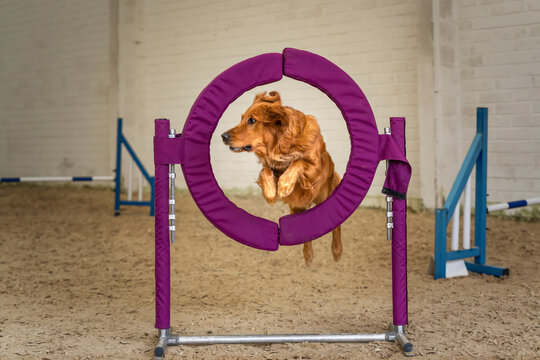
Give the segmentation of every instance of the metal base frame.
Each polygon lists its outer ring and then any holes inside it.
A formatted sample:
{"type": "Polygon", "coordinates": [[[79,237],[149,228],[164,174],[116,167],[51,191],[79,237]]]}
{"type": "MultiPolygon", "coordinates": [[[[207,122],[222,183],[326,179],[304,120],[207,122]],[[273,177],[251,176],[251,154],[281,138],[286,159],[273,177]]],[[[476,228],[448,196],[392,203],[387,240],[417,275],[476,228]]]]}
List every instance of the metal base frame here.
{"type": "MultiPolygon", "coordinates": [[[[408,322],[407,295],[407,226],[406,217],[407,209],[405,196],[397,192],[392,201],[392,208],[387,210],[387,229],[393,230],[387,234],[391,238],[392,262],[392,307],[393,319],[386,333],[323,334],[228,335],[183,336],[172,334],[170,310],[171,297],[170,268],[170,242],[174,240],[171,233],[175,230],[173,206],[175,202],[174,197],[169,197],[170,181],[176,177],[170,166],[172,160],[174,164],[182,162],[181,158],[171,158],[155,159],[155,207],[156,211],[155,222],[155,268],[156,290],[156,321],[155,325],[158,330],[158,342],[154,350],[154,360],[164,359],[167,347],[183,345],[240,344],[276,344],[314,342],[321,343],[365,343],[375,341],[396,342],[407,356],[412,356],[413,345],[408,341],[403,328],[408,322]]],[[[396,154],[387,154],[389,159],[398,159],[389,164],[387,175],[408,182],[410,177],[409,164],[396,154]],[[408,168],[399,168],[400,163],[408,168]]],[[[391,134],[387,134],[398,148],[405,150],[405,118],[390,118],[391,134]]],[[[171,138],[169,119],[156,119],[155,125],[156,133],[155,138],[171,138]]],[[[170,144],[167,150],[178,151],[170,144]]]]}
{"type": "Polygon", "coordinates": [[[271,344],[294,343],[312,342],[323,343],[363,343],[375,341],[382,341],[397,342],[406,356],[413,356],[413,346],[408,340],[404,332],[404,326],[390,324],[387,333],[359,334],[294,334],[272,335],[240,335],[196,336],[181,336],[172,334],[170,329],[159,329],[158,334],[159,338],[158,343],[154,350],[154,360],[163,360],[165,355],[165,351],[168,346],[191,345],[239,344],[271,344]]]}

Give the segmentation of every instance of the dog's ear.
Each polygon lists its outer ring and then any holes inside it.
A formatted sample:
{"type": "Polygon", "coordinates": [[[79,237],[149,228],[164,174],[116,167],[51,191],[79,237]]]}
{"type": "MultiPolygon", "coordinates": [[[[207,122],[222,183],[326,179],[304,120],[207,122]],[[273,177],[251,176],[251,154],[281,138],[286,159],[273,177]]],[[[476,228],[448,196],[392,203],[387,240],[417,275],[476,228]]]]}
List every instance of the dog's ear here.
{"type": "Polygon", "coordinates": [[[280,94],[276,91],[272,91],[269,93],[265,92],[258,93],[255,97],[253,103],[265,102],[266,103],[281,105],[281,101],[280,94]]]}
{"type": "Polygon", "coordinates": [[[276,104],[265,106],[266,110],[266,118],[269,123],[279,126],[284,125],[288,125],[289,119],[288,115],[283,106],[276,104]]]}

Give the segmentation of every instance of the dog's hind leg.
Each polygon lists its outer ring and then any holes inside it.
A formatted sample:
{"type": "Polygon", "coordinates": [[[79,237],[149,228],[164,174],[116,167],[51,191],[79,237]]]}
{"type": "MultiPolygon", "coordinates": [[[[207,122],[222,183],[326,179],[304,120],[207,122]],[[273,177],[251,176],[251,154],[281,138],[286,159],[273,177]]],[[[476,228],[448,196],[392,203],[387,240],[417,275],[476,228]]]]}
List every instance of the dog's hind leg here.
{"type": "Polygon", "coordinates": [[[332,232],[332,240],[331,249],[333,256],[333,257],[336,262],[340,260],[343,251],[341,239],[341,226],[336,227],[332,232]]]}
{"type": "Polygon", "coordinates": [[[312,263],[314,255],[312,244],[312,242],[310,241],[303,244],[303,253],[305,261],[306,266],[308,266],[309,267],[312,263]]]}

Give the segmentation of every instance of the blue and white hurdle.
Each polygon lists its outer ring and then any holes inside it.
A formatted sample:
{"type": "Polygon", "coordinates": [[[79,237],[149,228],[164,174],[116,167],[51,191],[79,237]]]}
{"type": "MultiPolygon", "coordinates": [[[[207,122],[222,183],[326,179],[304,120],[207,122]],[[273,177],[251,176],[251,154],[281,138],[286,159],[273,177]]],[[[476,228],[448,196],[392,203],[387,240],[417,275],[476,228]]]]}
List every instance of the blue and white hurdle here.
{"type": "Polygon", "coordinates": [[[78,176],[71,177],[65,176],[63,177],[4,177],[0,178],[0,182],[8,183],[8,182],[12,183],[17,182],[53,182],[57,181],[58,182],[75,182],[82,181],[80,182],[95,181],[113,181],[115,176],[92,176],[76,177],[78,176]]]}
{"type": "Polygon", "coordinates": [[[117,118],[117,125],[116,160],[116,167],[114,170],[115,176],[53,176],[47,177],[43,176],[39,177],[0,177],[0,183],[38,182],[80,182],[103,181],[115,181],[115,202],[114,209],[115,215],[120,215],[120,206],[150,206],[150,216],[154,216],[154,177],[150,176],[124,135],[122,131],[123,118],[117,118]],[[127,181],[128,185],[127,200],[120,199],[122,171],[122,150],[124,146],[132,160],[129,164],[127,181]],[[133,163],[137,166],[140,172],[138,183],[138,200],[132,200],[133,188],[132,180],[133,176],[133,163]],[[146,201],[142,200],[143,194],[143,177],[147,182],[151,189],[150,200],[146,201]]]}
{"type": "Polygon", "coordinates": [[[524,207],[534,205],[540,204],[540,197],[538,197],[534,198],[514,201],[504,203],[494,204],[487,206],[487,213],[504,210],[524,207]]]}
{"type": "Polygon", "coordinates": [[[435,252],[432,265],[434,279],[467,275],[471,271],[500,277],[509,274],[509,269],[486,264],[486,228],[487,202],[487,182],[488,108],[477,108],[477,131],[444,205],[442,209],[436,209],[435,216],[435,252]],[[471,182],[470,178],[472,171],[476,165],[475,216],[474,246],[471,246],[470,236],[471,230],[471,182]],[[464,198],[463,243],[461,250],[459,246],[460,198],[463,192],[464,198]],[[451,217],[452,219],[452,238],[449,251],[447,249],[447,226],[451,217]],[[474,262],[467,262],[463,260],[474,257],[474,262]]]}

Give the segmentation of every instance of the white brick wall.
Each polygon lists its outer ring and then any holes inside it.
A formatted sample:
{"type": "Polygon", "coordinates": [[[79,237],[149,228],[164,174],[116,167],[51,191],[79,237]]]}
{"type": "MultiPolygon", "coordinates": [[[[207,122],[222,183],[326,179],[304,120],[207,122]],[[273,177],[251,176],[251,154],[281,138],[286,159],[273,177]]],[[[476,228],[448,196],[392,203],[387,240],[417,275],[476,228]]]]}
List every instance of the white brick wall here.
{"type": "MultiPolygon", "coordinates": [[[[180,129],[191,105],[205,85],[226,68],[243,59],[266,52],[281,52],[284,47],[294,47],[314,52],[326,57],[340,66],[360,85],[372,105],[380,131],[387,125],[389,116],[407,116],[408,157],[415,165],[418,161],[418,130],[416,74],[417,18],[417,1],[322,1],[257,1],[253,2],[233,1],[214,3],[202,1],[166,2],[144,2],[144,30],[141,48],[145,88],[144,101],[145,111],[137,115],[137,126],[150,134],[152,130],[151,118],[169,116],[180,129]]],[[[277,83],[262,87],[241,96],[225,113],[216,130],[211,149],[213,169],[220,185],[225,189],[253,187],[260,169],[253,154],[232,154],[221,142],[219,134],[235,125],[257,91],[266,90],[277,90],[281,92],[284,103],[317,117],[329,150],[340,173],[344,172],[350,149],[346,126],[336,106],[324,95],[310,86],[290,79],[285,79],[277,83]]],[[[419,197],[419,173],[414,171],[411,187],[411,197],[419,197]]],[[[381,171],[377,177],[371,195],[379,194],[382,184],[381,171]]],[[[147,138],[145,148],[150,153],[151,139],[147,138]]]]}
{"type": "MultiPolygon", "coordinates": [[[[429,206],[442,207],[443,203],[441,198],[445,197],[452,185],[463,157],[459,147],[462,134],[459,125],[459,109],[461,102],[459,95],[459,66],[456,53],[456,44],[457,40],[456,27],[457,22],[455,8],[452,1],[436,0],[433,4],[433,17],[434,45],[433,49],[434,65],[434,133],[436,141],[434,148],[435,152],[434,173],[436,194],[438,198],[435,204],[428,202],[429,206]]],[[[425,147],[422,151],[429,151],[425,147]]]]}
{"type": "Polygon", "coordinates": [[[537,161],[537,155],[540,151],[539,109],[540,95],[540,13],[535,1],[519,0],[509,1],[487,0],[454,1],[434,0],[433,18],[434,22],[435,102],[435,133],[437,140],[435,165],[437,200],[439,207],[447,195],[464,158],[475,132],[477,107],[489,107],[488,201],[494,202],[514,200],[539,195],[538,181],[540,174],[540,165],[537,161]]]}
{"type": "MultiPolygon", "coordinates": [[[[372,105],[381,133],[390,116],[407,116],[408,157],[414,167],[409,197],[423,199],[428,207],[434,206],[436,197],[447,193],[474,133],[476,106],[490,107],[489,191],[494,202],[539,194],[540,190],[540,6],[537,0],[454,0],[270,1],[120,1],[22,1],[0,0],[0,176],[109,174],[114,164],[115,116],[124,116],[125,133],[147,167],[152,170],[153,118],[167,117],[180,130],[196,96],[217,74],[240,60],[265,52],[281,52],[285,46],[313,51],[335,62],[357,81],[372,105]],[[432,41],[431,22],[436,23],[432,41]]],[[[224,189],[253,190],[259,168],[252,154],[232,154],[220,143],[219,134],[235,124],[258,90],[279,90],[285,103],[318,118],[329,149],[341,174],[345,169],[350,146],[344,121],[334,104],[317,90],[289,78],[242,95],[225,113],[215,133],[211,149],[212,163],[217,179],[224,189]]],[[[382,182],[382,165],[370,195],[378,195],[382,182]]]]}
{"type": "Polygon", "coordinates": [[[538,156],[540,148],[540,3],[535,0],[478,0],[466,3],[455,1],[458,23],[458,45],[456,50],[461,71],[461,96],[462,100],[461,113],[462,143],[463,150],[474,134],[475,124],[474,113],[476,106],[489,107],[489,118],[488,201],[507,201],[540,195],[540,164],[538,156]]]}
{"type": "Polygon", "coordinates": [[[110,27],[110,1],[65,1],[0,1],[0,176],[111,175],[110,124],[115,121],[111,117],[111,86],[110,27]]]}

